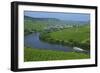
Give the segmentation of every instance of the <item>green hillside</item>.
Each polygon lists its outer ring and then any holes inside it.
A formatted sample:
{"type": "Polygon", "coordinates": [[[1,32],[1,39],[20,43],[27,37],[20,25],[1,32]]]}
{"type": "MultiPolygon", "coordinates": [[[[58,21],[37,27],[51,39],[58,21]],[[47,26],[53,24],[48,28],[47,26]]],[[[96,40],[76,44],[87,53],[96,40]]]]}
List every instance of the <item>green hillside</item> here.
{"type": "Polygon", "coordinates": [[[46,50],[42,50],[34,48],[25,48],[24,51],[24,60],[25,62],[32,61],[43,61],[56,60],[65,60],[78,59],[87,59],[91,57],[87,54],[75,52],[68,52],[58,51],[46,50]]]}
{"type": "Polygon", "coordinates": [[[76,27],[64,29],[61,30],[48,33],[41,34],[40,39],[47,42],[55,44],[60,44],[68,46],[68,45],[71,46],[75,46],[80,47],[84,49],[88,49],[89,51],[90,47],[90,27],[88,26],[84,26],[82,27],[76,27]]]}

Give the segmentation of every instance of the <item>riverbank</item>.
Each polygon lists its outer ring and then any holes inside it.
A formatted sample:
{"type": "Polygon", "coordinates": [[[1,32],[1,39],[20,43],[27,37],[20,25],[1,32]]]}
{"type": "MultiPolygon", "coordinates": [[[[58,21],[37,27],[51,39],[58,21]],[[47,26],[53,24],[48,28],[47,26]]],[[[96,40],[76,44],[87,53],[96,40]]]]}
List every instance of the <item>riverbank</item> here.
{"type": "Polygon", "coordinates": [[[41,34],[39,38],[40,38],[40,40],[51,43],[52,44],[56,44],[68,46],[75,47],[73,46],[79,47],[85,50],[90,50],[90,38],[89,40],[90,36],[89,32],[90,34],[89,30],[90,32],[90,27],[88,26],[84,26],[82,27],[77,27],[79,28],[73,27],[75,28],[69,28],[57,31],[52,32],[48,32],[42,33],[41,34]]]}
{"type": "Polygon", "coordinates": [[[36,61],[47,61],[52,60],[50,61],[55,60],[68,60],[81,59],[86,59],[90,58],[89,54],[87,54],[76,52],[68,52],[58,51],[46,50],[34,48],[26,48],[25,46],[24,51],[24,60],[25,62],[36,61]]]}
{"type": "Polygon", "coordinates": [[[34,48],[34,47],[38,49],[52,50],[62,51],[67,52],[71,52],[75,50],[71,47],[66,46],[57,44],[51,44],[47,42],[44,42],[39,39],[40,33],[36,32],[38,33],[33,33],[24,37],[24,45],[25,47],[29,47],[34,48]]]}

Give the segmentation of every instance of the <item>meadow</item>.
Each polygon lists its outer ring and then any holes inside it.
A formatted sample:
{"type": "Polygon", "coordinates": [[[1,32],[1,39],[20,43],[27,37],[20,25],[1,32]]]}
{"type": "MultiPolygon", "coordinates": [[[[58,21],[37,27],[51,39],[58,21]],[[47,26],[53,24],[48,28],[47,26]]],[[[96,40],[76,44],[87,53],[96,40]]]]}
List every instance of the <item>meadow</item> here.
{"type": "Polygon", "coordinates": [[[34,48],[25,48],[24,51],[24,60],[25,62],[34,61],[43,61],[56,60],[67,60],[80,59],[87,59],[91,57],[87,54],[76,52],[68,52],[58,51],[46,50],[42,50],[34,48]]]}
{"type": "Polygon", "coordinates": [[[40,39],[47,42],[54,44],[60,44],[68,46],[68,45],[73,47],[74,46],[79,47],[83,49],[89,50],[90,48],[90,44],[89,46],[90,42],[90,29],[89,25],[84,25],[86,26],[79,27],[75,27],[62,29],[58,31],[48,32],[50,33],[46,32],[48,33],[43,33],[40,35],[40,39]]]}

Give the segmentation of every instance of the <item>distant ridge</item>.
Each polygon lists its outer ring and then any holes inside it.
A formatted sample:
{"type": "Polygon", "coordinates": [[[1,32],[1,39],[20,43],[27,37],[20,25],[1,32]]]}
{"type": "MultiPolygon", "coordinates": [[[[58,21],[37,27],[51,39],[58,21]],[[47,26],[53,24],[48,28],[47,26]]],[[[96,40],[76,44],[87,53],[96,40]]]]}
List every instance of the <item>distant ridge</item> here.
{"type": "Polygon", "coordinates": [[[90,21],[78,21],[66,20],[62,20],[55,18],[39,18],[27,16],[24,16],[24,20],[28,20],[37,21],[43,21],[47,23],[51,23],[54,24],[52,23],[57,24],[73,24],[71,25],[76,24],[82,25],[85,24],[90,24],[90,21]]]}
{"type": "Polygon", "coordinates": [[[38,18],[26,16],[24,16],[25,20],[34,20],[45,21],[52,20],[55,21],[53,20],[57,21],[61,21],[59,19],[53,18],[38,18]]]}

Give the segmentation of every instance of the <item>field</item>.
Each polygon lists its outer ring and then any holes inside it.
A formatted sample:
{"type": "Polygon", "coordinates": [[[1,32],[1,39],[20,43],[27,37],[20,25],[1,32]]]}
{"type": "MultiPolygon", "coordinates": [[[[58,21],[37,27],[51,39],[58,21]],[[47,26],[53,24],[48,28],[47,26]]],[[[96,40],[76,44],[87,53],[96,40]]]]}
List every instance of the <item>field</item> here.
{"type": "Polygon", "coordinates": [[[58,30],[60,31],[55,31],[47,33],[43,33],[40,38],[41,40],[49,42],[49,43],[58,44],[66,45],[73,46],[81,47],[81,48],[89,50],[90,48],[90,44],[89,46],[90,42],[90,29],[89,25],[85,25],[87,26],[77,27],[69,28],[58,30]]]}
{"type": "Polygon", "coordinates": [[[85,26],[83,27],[75,28],[71,28],[65,29],[58,31],[50,33],[48,34],[52,37],[50,38],[63,40],[67,41],[72,39],[76,41],[80,41],[79,42],[83,41],[90,38],[88,37],[90,36],[89,33],[90,29],[89,31],[89,27],[85,26]]]}
{"type": "Polygon", "coordinates": [[[31,61],[42,61],[55,60],[65,60],[78,59],[85,59],[90,58],[88,54],[81,53],[75,52],[67,52],[59,51],[45,50],[41,50],[34,48],[25,48],[24,51],[24,60],[25,62],[28,61],[26,62],[31,61]]]}

